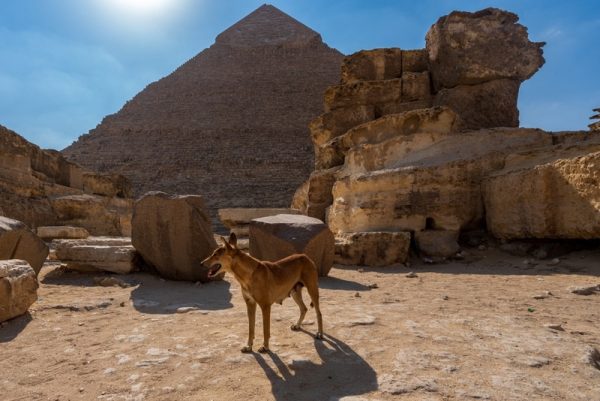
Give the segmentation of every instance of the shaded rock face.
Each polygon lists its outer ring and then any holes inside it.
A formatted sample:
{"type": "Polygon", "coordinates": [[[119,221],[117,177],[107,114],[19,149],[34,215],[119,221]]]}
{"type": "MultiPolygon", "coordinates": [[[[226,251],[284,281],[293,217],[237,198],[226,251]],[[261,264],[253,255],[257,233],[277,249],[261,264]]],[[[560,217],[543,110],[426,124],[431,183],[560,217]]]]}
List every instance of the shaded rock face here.
{"type": "Polygon", "coordinates": [[[475,85],[501,79],[511,79],[521,82],[531,77],[544,63],[542,47],[545,43],[541,42],[531,42],[528,37],[527,28],[517,22],[519,18],[516,14],[495,8],[488,8],[474,13],[456,11],[439,19],[430,29],[426,36],[426,46],[429,56],[429,63],[435,89],[454,88],[459,85],[475,85]]]}
{"type": "Polygon", "coordinates": [[[342,54],[324,44],[319,34],[271,6],[263,6],[217,37],[215,44],[184,64],[170,75],[150,85],[130,101],[116,114],[106,117],[98,127],[63,151],[69,159],[95,170],[123,174],[131,180],[136,196],[154,190],[183,194],[196,193],[200,187],[212,216],[216,217],[217,208],[256,207],[287,207],[296,188],[310,172],[312,165],[312,154],[307,125],[322,107],[321,98],[324,90],[339,81],[342,54]]]}
{"type": "Polygon", "coordinates": [[[409,257],[411,237],[411,234],[407,232],[361,232],[359,233],[344,233],[337,236],[335,242],[335,262],[340,264],[347,265],[384,266],[407,262],[409,257]]]}
{"type": "Polygon", "coordinates": [[[320,276],[327,276],[333,265],[334,253],[334,238],[332,233],[322,221],[306,216],[298,215],[282,214],[252,220],[250,224],[250,254],[259,260],[276,261],[294,254],[306,254],[315,264],[320,276]]]}
{"type": "Polygon", "coordinates": [[[217,246],[213,234],[209,217],[202,196],[173,196],[160,192],[150,192],[138,200],[135,205],[132,226],[132,244],[142,257],[144,261],[155,268],[161,276],[174,280],[195,281],[208,282],[208,269],[202,266],[202,261],[211,254],[217,246]]]}
{"type": "Polygon", "coordinates": [[[549,153],[547,148],[513,155],[507,160],[504,168],[489,177],[484,183],[484,193],[487,227],[495,237],[507,239],[536,238],[565,239],[593,239],[600,238],[600,134],[589,135],[588,140],[572,145],[559,145],[549,153]]]}
{"type": "Polygon", "coordinates": [[[129,235],[132,205],[130,185],[124,177],[116,175],[100,175],[85,170],[73,163],[69,162],[57,152],[43,150],[27,141],[16,133],[0,126],[0,209],[3,215],[22,221],[31,227],[62,225],[72,225],[84,227],[96,235],[129,235]]]}
{"type": "Polygon", "coordinates": [[[36,277],[36,273],[25,260],[0,260],[0,322],[8,320],[24,314],[28,311],[29,307],[37,300],[37,296],[38,282],[36,277]]]}
{"type": "Polygon", "coordinates": [[[34,271],[37,276],[49,252],[48,246],[38,237],[23,223],[19,221],[0,216],[0,260],[16,259],[25,260],[34,271]]]}

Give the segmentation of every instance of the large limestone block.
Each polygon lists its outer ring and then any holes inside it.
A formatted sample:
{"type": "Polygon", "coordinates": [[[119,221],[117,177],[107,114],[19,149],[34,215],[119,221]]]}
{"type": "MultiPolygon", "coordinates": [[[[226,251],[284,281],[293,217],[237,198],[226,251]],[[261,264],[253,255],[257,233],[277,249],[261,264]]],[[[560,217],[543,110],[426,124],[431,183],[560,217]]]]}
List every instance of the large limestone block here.
{"type": "Polygon", "coordinates": [[[37,235],[41,238],[46,241],[56,239],[84,239],[90,236],[89,232],[83,227],[63,226],[47,226],[43,227],[38,227],[36,230],[37,235]]]}
{"type": "Polygon", "coordinates": [[[402,98],[402,79],[389,79],[391,80],[371,81],[362,81],[351,84],[332,86],[325,91],[324,99],[326,112],[341,108],[363,105],[374,105],[390,103],[400,103],[402,98]]]}
{"type": "Polygon", "coordinates": [[[308,202],[305,214],[323,221],[325,221],[327,208],[333,203],[332,189],[336,179],[336,175],[339,170],[337,167],[325,170],[319,170],[312,173],[309,179],[309,184],[307,194],[307,198],[308,202]]]}
{"type": "Polygon", "coordinates": [[[343,84],[348,84],[360,81],[370,81],[392,79],[402,77],[402,50],[398,48],[385,48],[383,49],[363,50],[346,57],[343,62],[341,70],[341,80],[343,84]]]}
{"type": "Polygon", "coordinates": [[[406,232],[361,232],[357,233],[344,233],[335,237],[335,262],[341,264],[347,265],[378,266],[387,266],[400,263],[406,263],[409,257],[411,237],[410,233],[406,232]]]}
{"type": "Polygon", "coordinates": [[[67,225],[73,225],[86,228],[93,235],[100,235],[117,236],[130,234],[130,222],[132,210],[132,200],[128,199],[115,198],[86,194],[59,196],[50,198],[50,202],[60,221],[67,225]]]}
{"type": "Polygon", "coordinates": [[[132,194],[131,184],[124,176],[116,174],[104,175],[93,173],[82,173],[83,189],[86,193],[111,197],[130,198],[132,194]]]}
{"type": "Polygon", "coordinates": [[[333,264],[334,254],[334,238],[332,233],[322,221],[318,219],[300,215],[290,215],[283,214],[253,220],[250,225],[250,254],[260,260],[275,261],[294,254],[306,254],[315,264],[320,276],[327,276],[333,264]]]}
{"type": "Polygon", "coordinates": [[[121,274],[128,274],[134,271],[136,267],[134,262],[135,258],[135,250],[131,243],[131,239],[123,237],[92,237],[87,239],[71,240],[66,239],[54,241],[55,251],[55,255],[57,259],[65,263],[69,269],[85,272],[89,272],[104,271],[121,274]]]}
{"type": "Polygon", "coordinates": [[[527,28],[517,23],[518,15],[492,7],[473,13],[456,11],[439,19],[430,29],[426,36],[426,46],[429,56],[430,69],[436,90],[450,88],[460,85],[473,85],[499,79],[508,79],[523,81],[532,76],[544,63],[542,47],[544,43],[531,42],[528,37],[527,28]]]}
{"type": "Polygon", "coordinates": [[[498,127],[517,127],[519,123],[519,114],[517,103],[520,82],[516,80],[502,79],[475,85],[462,85],[449,89],[441,89],[434,98],[434,105],[450,107],[461,117],[461,129],[474,129],[498,127]]]}
{"type": "Polygon", "coordinates": [[[515,129],[498,129],[450,135],[444,139],[422,149],[407,153],[405,157],[395,162],[392,168],[348,175],[340,174],[333,188],[333,203],[328,212],[328,224],[334,233],[381,231],[420,231],[426,228],[428,221],[433,221],[434,228],[442,230],[456,230],[478,226],[484,218],[481,182],[488,175],[503,168],[506,155],[531,148],[552,144],[552,136],[539,130],[515,129]]]}
{"type": "Polygon", "coordinates": [[[19,221],[0,216],[0,260],[19,259],[27,261],[37,276],[44,262],[48,256],[49,250],[45,243],[37,236],[23,223],[19,221]]]}
{"type": "Polygon", "coordinates": [[[425,100],[431,97],[431,85],[429,72],[425,71],[426,72],[404,72],[402,75],[402,102],[408,102],[425,100]]]}
{"type": "Polygon", "coordinates": [[[600,239],[600,141],[587,144],[546,148],[531,153],[516,155],[508,159],[504,169],[489,177],[485,182],[484,187],[487,227],[494,236],[505,239],[538,238],[583,239],[600,239]]]}
{"type": "Polygon", "coordinates": [[[459,233],[458,231],[441,230],[434,230],[428,229],[421,231],[415,232],[415,241],[418,251],[423,255],[431,257],[448,258],[456,255],[460,251],[460,247],[458,243],[459,233]]]}
{"type": "Polygon", "coordinates": [[[357,106],[337,109],[324,114],[313,120],[309,126],[313,142],[317,146],[322,145],[336,137],[340,136],[353,127],[374,119],[375,117],[375,106],[369,106],[361,105],[357,106]]]}
{"type": "Polygon", "coordinates": [[[221,221],[226,227],[231,228],[242,225],[247,225],[254,219],[276,215],[281,214],[299,214],[299,211],[287,208],[227,208],[223,209],[219,209],[218,214],[221,221]]]}
{"type": "Polygon", "coordinates": [[[29,308],[37,299],[38,282],[36,277],[36,273],[28,263],[24,260],[13,260],[0,260],[0,322],[11,319],[26,313],[29,308]]]}
{"type": "MultiPolygon", "coordinates": [[[[381,143],[393,138],[396,142],[403,142],[405,137],[414,134],[433,134],[437,137],[449,134],[457,130],[459,124],[457,116],[450,108],[436,107],[408,111],[404,113],[387,115],[370,122],[365,123],[353,128],[343,135],[336,138],[325,145],[318,148],[315,159],[317,169],[326,169],[344,164],[349,150],[362,144],[381,143]]],[[[387,153],[386,155],[393,157],[395,153],[387,153]]]]}
{"type": "Polygon", "coordinates": [[[412,50],[402,50],[402,73],[411,72],[421,72],[428,71],[429,65],[427,49],[416,49],[412,50]]]}
{"type": "Polygon", "coordinates": [[[132,225],[132,239],[133,245],[147,263],[155,267],[163,277],[176,280],[199,281],[208,282],[208,271],[200,264],[217,246],[213,235],[209,216],[202,197],[197,195],[179,196],[171,196],[161,192],[149,192],[135,203],[132,225]]]}

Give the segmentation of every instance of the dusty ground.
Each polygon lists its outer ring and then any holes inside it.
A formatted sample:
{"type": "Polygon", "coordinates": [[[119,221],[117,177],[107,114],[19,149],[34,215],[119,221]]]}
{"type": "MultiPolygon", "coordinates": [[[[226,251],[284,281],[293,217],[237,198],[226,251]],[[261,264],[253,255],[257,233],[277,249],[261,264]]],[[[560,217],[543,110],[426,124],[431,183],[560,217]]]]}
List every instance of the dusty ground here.
{"type": "Polygon", "coordinates": [[[292,300],[273,308],[272,354],[243,355],[239,352],[247,333],[246,311],[236,283],[223,282],[204,285],[163,281],[146,273],[122,277],[135,286],[128,288],[94,286],[93,276],[65,273],[47,266],[41,274],[40,300],[32,307],[31,314],[6,323],[0,330],[0,399],[5,400],[376,400],[600,400],[600,370],[587,359],[590,347],[600,348],[600,294],[586,296],[570,293],[570,287],[600,285],[600,251],[573,252],[553,267],[542,261],[536,266],[523,264],[524,258],[511,256],[495,250],[472,251],[468,261],[439,265],[413,264],[417,278],[404,277],[409,270],[405,267],[375,270],[335,269],[320,284],[327,339],[322,342],[314,341],[310,334],[315,331],[314,314],[309,311],[305,334],[288,330],[298,312],[292,300]],[[197,311],[176,314],[178,307],[195,306],[197,311]],[[548,329],[545,324],[561,324],[565,331],[548,329]],[[533,299],[549,291],[553,294],[543,299],[533,299]]]}

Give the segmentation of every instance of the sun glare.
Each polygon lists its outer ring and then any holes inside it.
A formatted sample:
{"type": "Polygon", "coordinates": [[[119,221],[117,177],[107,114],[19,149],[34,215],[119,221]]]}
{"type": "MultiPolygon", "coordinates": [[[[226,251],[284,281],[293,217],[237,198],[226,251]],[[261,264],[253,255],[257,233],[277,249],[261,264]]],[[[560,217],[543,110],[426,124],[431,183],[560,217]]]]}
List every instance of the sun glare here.
{"type": "Polygon", "coordinates": [[[171,6],[176,3],[171,0],[102,0],[106,7],[114,11],[125,13],[129,15],[148,16],[159,15],[170,10],[171,6]]]}

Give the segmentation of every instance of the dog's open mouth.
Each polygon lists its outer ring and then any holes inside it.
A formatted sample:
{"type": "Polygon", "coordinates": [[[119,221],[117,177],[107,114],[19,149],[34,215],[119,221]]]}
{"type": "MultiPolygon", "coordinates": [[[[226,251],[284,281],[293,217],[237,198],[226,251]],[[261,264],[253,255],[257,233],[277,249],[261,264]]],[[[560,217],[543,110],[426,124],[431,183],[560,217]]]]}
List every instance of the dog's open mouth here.
{"type": "Polygon", "coordinates": [[[216,264],[212,266],[211,267],[209,270],[208,277],[213,277],[217,275],[221,269],[222,265],[220,264],[216,264]]]}

